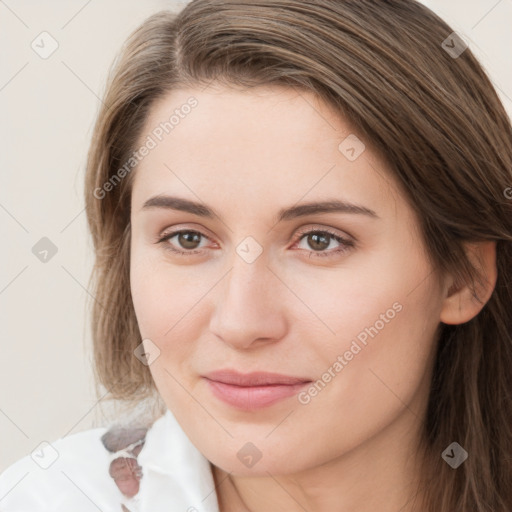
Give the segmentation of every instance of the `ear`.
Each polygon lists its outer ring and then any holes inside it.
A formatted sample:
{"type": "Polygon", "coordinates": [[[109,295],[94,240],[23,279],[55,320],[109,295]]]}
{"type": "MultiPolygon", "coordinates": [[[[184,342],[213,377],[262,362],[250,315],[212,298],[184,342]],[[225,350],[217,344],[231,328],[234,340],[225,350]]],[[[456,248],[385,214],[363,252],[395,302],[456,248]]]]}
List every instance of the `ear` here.
{"type": "Polygon", "coordinates": [[[441,322],[448,324],[462,324],[472,319],[480,312],[491,296],[495,287],[497,278],[496,255],[496,241],[484,241],[486,242],[468,243],[465,244],[468,257],[473,265],[481,275],[481,280],[476,279],[474,292],[466,283],[460,285],[456,285],[452,277],[448,280],[446,288],[446,295],[443,304],[440,317],[441,322]]]}

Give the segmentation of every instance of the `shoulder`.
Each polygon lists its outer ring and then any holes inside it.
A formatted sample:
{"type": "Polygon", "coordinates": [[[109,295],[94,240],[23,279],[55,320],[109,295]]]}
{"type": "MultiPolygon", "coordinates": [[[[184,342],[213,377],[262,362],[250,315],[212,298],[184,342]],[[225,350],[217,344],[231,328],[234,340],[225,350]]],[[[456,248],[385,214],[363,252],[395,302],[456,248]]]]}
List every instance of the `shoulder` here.
{"type": "Polygon", "coordinates": [[[109,427],[91,429],[40,445],[36,450],[8,467],[0,476],[0,511],[5,512],[111,512],[155,512],[166,511],[171,503],[174,510],[192,510],[198,512],[219,512],[214,480],[210,463],[190,441],[172,413],[168,409],[163,415],[149,422],[131,422],[109,427]]]}
{"type": "Polygon", "coordinates": [[[139,428],[100,427],[87,430],[61,438],[51,442],[43,442],[31,453],[17,461],[0,474],[0,509],[6,512],[26,510],[37,511],[57,511],[72,510],[81,512],[103,510],[122,510],[121,504],[128,502],[138,489],[130,479],[136,468],[136,455],[143,445],[147,429],[139,428]]]}

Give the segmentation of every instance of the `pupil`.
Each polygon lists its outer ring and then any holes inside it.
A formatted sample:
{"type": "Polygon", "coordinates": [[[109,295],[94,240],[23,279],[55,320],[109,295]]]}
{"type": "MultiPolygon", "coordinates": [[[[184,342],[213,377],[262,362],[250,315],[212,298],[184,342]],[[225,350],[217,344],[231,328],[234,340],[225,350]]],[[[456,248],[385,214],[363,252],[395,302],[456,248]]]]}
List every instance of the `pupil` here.
{"type": "Polygon", "coordinates": [[[310,246],[315,250],[319,250],[327,248],[329,244],[329,237],[328,235],[315,233],[316,234],[311,234],[309,237],[309,241],[314,243],[310,243],[310,246]],[[319,244],[320,246],[317,245],[319,244]]]}
{"type": "Polygon", "coordinates": [[[195,244],[196,244],[196,246],[199,241],[199,234],[197,233],[189,232],[179,233],[179,241],[180,243],[184,248],[193,249],[195,248],[195,244]]]}

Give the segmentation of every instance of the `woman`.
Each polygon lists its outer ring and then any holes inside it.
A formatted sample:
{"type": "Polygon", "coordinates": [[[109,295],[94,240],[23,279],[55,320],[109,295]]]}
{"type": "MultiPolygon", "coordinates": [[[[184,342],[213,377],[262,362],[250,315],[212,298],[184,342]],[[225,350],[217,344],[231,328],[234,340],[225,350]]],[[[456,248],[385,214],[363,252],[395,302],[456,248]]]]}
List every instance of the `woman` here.
{"type": "Polygon", "coordinates": [[[112,74],[90,149],[86,181],[86,208],[96,253],[93,332],[98,380],[116,398],[133,405],[152,398],[163,401],[162,416],[152,422],[91,429],[41,448],[40,458],[49,468],[35,472],[34,455],[17,462],[2,476],[2,509],[102,510],[275,511],[509,511],[512,506],[511,277],[512,205],[512,127],[494,88],[463,40],[430,10],[414,1],[257,0],[253,1],[195,0],[176,16],[163,12],[150,18],[131,36],[112,74]]]}

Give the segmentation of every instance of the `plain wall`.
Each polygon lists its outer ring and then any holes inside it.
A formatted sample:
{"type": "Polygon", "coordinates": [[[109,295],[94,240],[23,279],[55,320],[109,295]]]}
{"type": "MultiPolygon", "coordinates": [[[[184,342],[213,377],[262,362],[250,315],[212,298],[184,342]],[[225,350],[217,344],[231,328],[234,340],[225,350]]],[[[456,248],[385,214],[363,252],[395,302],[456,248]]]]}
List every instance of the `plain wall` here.
{"type": "MultiPolygon", "coordinates": [[[[22,456],[28,454],[43,440],[50,441],[97,425],[100,418],[101,403],[95,395],[92,381],[89,320],[85,305],[89,293],[86,288],[93,261],[93,255],[84,212],[83,185],[85,157],[109,66],[125,38],[144,18],[163,8],[176,9],[187,2],[157,0],[141,1],[92,0],[39,2],[6,0],[0,3],[0,43],[4,49],[0,78],[0,104],[2,121],[0,163],[0,222],[3,246],[0,275],[1,352],[0,367],[0,471],[22,456]],[[46,236],[57,248],[56,254],[43,263],[33,254],[32,247],[46,236]],[[45,30],[58,42],[58,49],[47,59],[41,58],[30,46],[34,39],[41,50],[50,48],[50,40],[37,37],[45,30]]],[[[490,74],[508,111],[512,113],[512,73],[511,58],[512,38],[512,0],[428,0],[427,4],[464,36],[490,74]]]]}

